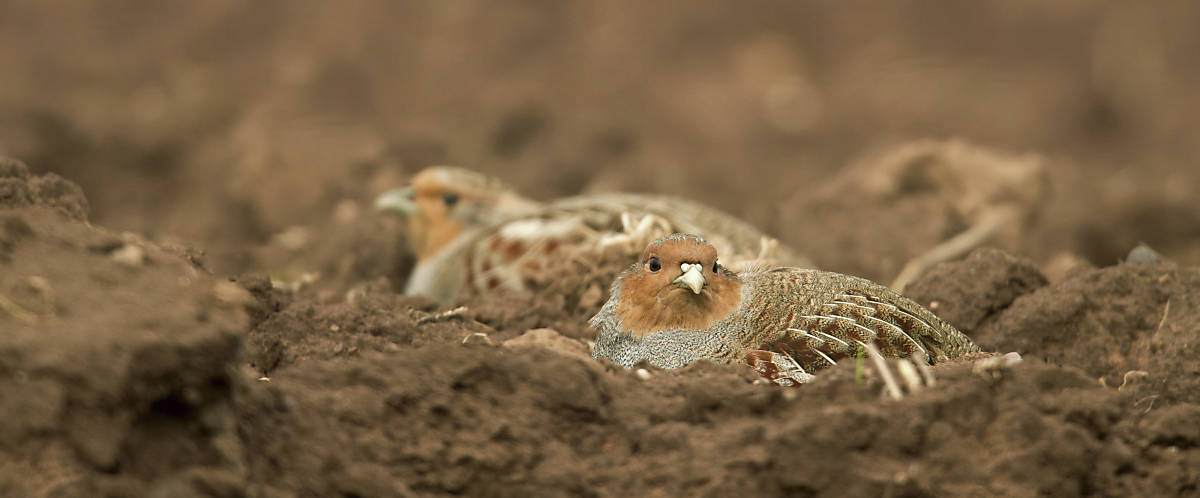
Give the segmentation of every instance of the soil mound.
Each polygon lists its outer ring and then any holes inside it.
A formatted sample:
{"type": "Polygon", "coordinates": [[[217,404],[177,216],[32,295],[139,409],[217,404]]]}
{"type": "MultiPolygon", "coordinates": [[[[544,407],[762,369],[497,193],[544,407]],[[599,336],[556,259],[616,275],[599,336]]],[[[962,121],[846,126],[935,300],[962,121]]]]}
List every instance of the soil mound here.
{"type": "Polygon", "coordinates": [[[85,221],[87,203],[78,187],[54,175],[31,176],[19,162],[0,161],[0,299],[0,446],[0,494],[7,496],[85,496],[141,494],[150,485],[168,487],[204,476],[221,481],[235,476],[242,460],[233,409],[233,389],[241,340],[248,322],[243,309],[250,295],[229,282],[209,276],[181,251],[90,226],[85,221]]]}

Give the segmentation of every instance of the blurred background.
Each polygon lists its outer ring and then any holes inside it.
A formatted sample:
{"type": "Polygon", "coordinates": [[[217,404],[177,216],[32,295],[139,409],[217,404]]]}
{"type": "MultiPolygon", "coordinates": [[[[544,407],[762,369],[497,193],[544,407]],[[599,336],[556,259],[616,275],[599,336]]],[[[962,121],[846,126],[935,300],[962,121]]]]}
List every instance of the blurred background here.
{"type": "MultiPolygon", "coordinates": [[[[664,193],[697,199],[748,219],[832,269],[879,275],[885,270],[840,255],[857,249],[819,243],[827,229],[804,201],[859,159],[910,140],[954,138],[1013,154],[1034,153],[1046,158],[1052,194],[1016,250],[1044,264],[1066,254],[1101,266],[1115,262],[1140,240],[1181,262],[1200,263],[1200,66],[1200,2],[959,1],[727,2],[468,1],[396,2],[104,2],[0,0],[0,152],[78,182],[90,198],[93,224],[204,248],[214,271],[230,273],[276,265],[261,248],[294,228],[362,218],[374,195],[404,183],[413,172],[432,164],[456,164],[495,174],[537,200],[609,189],[664,193]]],[[[873,216],[859,215],[848,230],[873,232],[873,216]]]]}

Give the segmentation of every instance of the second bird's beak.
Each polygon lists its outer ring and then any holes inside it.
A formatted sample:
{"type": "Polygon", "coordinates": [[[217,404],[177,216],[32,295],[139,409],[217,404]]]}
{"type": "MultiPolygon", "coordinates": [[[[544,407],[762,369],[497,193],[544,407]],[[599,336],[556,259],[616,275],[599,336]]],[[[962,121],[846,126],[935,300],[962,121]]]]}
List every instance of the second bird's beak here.
{"type": "Polygon", "coordinates": [[[681,269],[684,273],[672,282],[681,286],[689,289],[695,294],[699,294],[706,283],[706,280],[703,274],[703,266],[698,263],[681,263],[681,269]]]}
{"type": "Polygon", "coordinates": [[[380,211],[389,212],[407,216],[416,213],[417,207],[414,201],[414,191],[411,186],[407,186],[388,191],[378,197],[375,201],[375,208],[380,211]]]}

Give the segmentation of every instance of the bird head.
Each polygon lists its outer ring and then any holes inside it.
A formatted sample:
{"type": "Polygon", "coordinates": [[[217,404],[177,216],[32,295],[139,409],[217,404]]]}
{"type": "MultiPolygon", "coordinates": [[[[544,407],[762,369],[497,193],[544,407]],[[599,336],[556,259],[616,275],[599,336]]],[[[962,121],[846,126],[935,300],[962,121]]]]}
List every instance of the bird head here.
{"type": "Polygon", "coordinates": [[[727,316],[741,300],[741,282],[737,275],[719,264],[716,249],[704,239],[693,235],[673,234],[650,243],[644,251],[640,260],[617,278],[620,291],[617,314],[627,332],[640,336],[666,329],[705,329],[714,322],[727,316]]]}
{"type": "Polygon", "coordinates": [[[406,220],[408,239],[419,261],[424,260],[436,254],[465,232],[490,225],[506,218],[530,212],[538,208],[538,203],[523,197],[513,189],[496,179],[467,169],[447,166],[437,166],[424,169],[411,178],[409,185],[386,192],[376,199],[375,205],[378,210],[398,215],[406,220]]]}

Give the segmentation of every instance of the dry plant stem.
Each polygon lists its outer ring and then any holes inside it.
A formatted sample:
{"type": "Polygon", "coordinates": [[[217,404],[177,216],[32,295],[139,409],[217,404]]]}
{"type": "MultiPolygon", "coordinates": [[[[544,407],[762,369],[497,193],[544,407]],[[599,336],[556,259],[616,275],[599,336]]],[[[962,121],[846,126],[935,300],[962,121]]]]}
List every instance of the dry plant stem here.
{"type": "Polygon", "coordinates": [[[1154,335],[1157,336],[1161,330],[1168,318],[1169,314],[1170,306],[1171,302],[1169,298],[1164,307],[1163,315],[1158,324],[1154,335]]]}
{"type": "Polygon", "coordinates": [[[1129,384],[1131,380],[1139,379],[1148,376],[1149,372],[1142,370],[1131,370],[1126,372],[1123,376],[1123,380],[1120,386],[1117,387],[1118,391],[1122,391],[1124,387],[1129,384]]]}
{"type": "Polygon", "coordinates": [[[1141,404],[1146,401],[1150,401],[1144,413],[1149,413],[1153,407],[1155,400],[1161,396],[1155,393],[1155,395],[1151,395],[1141,399],[1135,402],[1133,406],[1137,406],[1141,404]]]}
{"type": "Polygon", "coordinates": [[[926,252],[908,261],[890,286],[897,291],[902,292],[905,286],[934,265],[960,257],[982,244],[988,239],[1003,225],[1011,220],[1016,215],[1012,211],[1003,209],[996,209],[984,215],[976,224],[965,231],[938,245],[926,252]]]}
{"type": "Polygon", "coordinates": [[[863,384],[865,380],[864,375],[864,366],[865,346],[860,346],[856,353],[855,380],[856,384],[863,384]]]}
{"type": "Polygon", "coordinates": [[[913,362],[908,360],[901,360],[897,365],[897,369],[901,377],[904,381],[909,393],[915,393],[919,391],[923,388],[921,376],[913,362]]]}
{"type": "Polygon", "coordinates": [[[479,332],[475,332],[467,335],[462,339],[461,344],[468,344],[469,340],[475,337],[480,337],[489,346],[493,344],[488,334],[479,332]]]}
{"type": "Polygon", "coordinates": [[[936,385],[936,380],[934,376],[927,357],[921,351],[917,351],[913,356],[914,363],[924,380],[926,386],[933,387],[936,385]]]}
{"type": "Polygon", "coordinates": [[[434,322],[441,321],[453,318],[460,318],[463,313],[467,311],[466,306],[460,306],[458,307],[438,314],[421,318],[417,320],[416,324],[421,325],[434,322]]]}
{"type": "Polygon", "coordinates": [[[0,294],[0,308],[8,313],[16,319],[30,325],[37,323],[38,318],[35,314],[30,312],[11,300],[6,296],[0,294]]]}
{"type": "Polygon", "coordinates": [[[885,359],[875,345],[872,343],[865,346],[870,357],[885,383],[885,389],[890,398],[894,400],[900,400],[903,396],[898,384],[894,376],[890,370],[885,359]]]}

